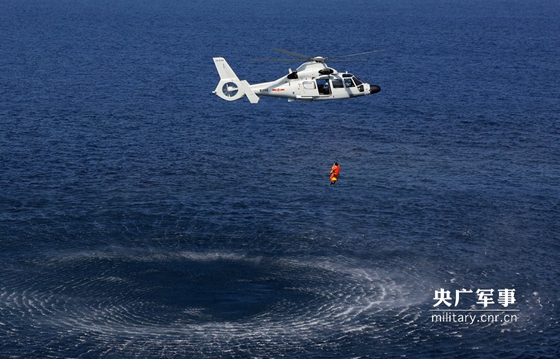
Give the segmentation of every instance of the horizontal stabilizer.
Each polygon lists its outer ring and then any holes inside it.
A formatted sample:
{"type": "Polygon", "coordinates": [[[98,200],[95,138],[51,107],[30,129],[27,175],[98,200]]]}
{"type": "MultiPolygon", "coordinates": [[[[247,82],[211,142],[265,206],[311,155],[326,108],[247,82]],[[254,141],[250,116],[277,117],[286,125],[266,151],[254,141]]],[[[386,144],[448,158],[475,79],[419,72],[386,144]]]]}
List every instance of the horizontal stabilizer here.
{"type": "Polygon", "coordinates": [[[240,82],[240,86],[243,91],[251,103],[254,104],[258,103],[260,98],[258,97],[250,87],[248,82],[245,80],[244,80],[240,82]]]}

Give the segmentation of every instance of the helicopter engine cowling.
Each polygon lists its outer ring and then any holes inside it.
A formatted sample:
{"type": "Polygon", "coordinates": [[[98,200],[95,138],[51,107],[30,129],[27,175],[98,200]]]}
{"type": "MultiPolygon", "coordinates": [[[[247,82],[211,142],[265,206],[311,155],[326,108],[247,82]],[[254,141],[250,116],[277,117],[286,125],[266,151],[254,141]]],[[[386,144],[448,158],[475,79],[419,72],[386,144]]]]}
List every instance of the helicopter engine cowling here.
{"type": "Polygon", "coordinates": [[[297,71],[289,71],[291,72],[287,75],[287,79],[298,79],[298,75],[297,71]]]}

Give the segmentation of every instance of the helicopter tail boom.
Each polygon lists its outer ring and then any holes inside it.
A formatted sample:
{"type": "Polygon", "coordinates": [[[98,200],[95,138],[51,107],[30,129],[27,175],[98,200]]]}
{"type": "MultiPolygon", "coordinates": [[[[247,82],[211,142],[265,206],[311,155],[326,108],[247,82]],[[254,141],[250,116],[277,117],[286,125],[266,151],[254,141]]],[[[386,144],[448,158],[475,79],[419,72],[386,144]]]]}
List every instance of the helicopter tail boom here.
{"type": "Polygon", "coordinates": [[[259,100],[259,98],[250,87],[249,83],[245,80],[240,80],[224,58],[220,57],[213,58],[217,70],[220,77],[220,81],[213,93],[227,101],[235,101],[245,96],[248,98],[251,103],[256,104],[259,100]]]}

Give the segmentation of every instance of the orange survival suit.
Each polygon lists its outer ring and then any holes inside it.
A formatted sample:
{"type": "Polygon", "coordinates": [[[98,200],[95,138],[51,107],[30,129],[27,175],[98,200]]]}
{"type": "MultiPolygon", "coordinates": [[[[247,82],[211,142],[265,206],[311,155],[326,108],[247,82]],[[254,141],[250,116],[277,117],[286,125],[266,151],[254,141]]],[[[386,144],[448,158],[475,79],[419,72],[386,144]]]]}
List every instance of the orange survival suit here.
{"type": "Polygon", "coordinates": [[[337,165],[339,164],[335,162],[331,169],[330,173],[330,177],[331,185],[335,184],[338,178],[340,171],[340,165],[337,165]]]}

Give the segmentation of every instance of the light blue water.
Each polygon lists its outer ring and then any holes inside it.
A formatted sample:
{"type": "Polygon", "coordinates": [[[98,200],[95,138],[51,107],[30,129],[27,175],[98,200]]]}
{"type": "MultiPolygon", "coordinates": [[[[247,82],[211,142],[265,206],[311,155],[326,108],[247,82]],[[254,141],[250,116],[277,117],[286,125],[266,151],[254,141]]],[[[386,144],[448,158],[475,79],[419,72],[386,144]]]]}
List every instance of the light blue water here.
{"type": "Polygon", "coordinates": [[[554,1],[477,1],[317,2],[207,1],[201,2],[63,1],[1,1],[0,6],[0,262],[0,357],[120,358],[127,357],[200,358],[373,358],[377,357],[554,358],[559,355],[559,277],[560,79],[560,5],[554,1]],[[219,80],[211,58],[223,55],[241,78],[253,83],[276,79],[299,65],[250,62],[252,57],[274,57],[275,46],[310,55],[335,56],[385,48],[365,62],[330,64],[383,88],[377,95],[346,101],[303,103],[264,98],[256,105],[226,102],[211,94],[219,80]],[[517,312],[498,312],[500,323],[433,322],[435,289],[474,291],[463,295],[458,308],[478,311],[476,289],[495,289],[493,309],[511,309],[517,312]],[[515,289],[515,302],[507,308],[498,303],[498,289],[515,289]],[[328,172],[334,160],[342,165],[338,185],[329,187],[328,172]],[[507,313],[516,315],[516,321],[504,322],[507,313]]]}

